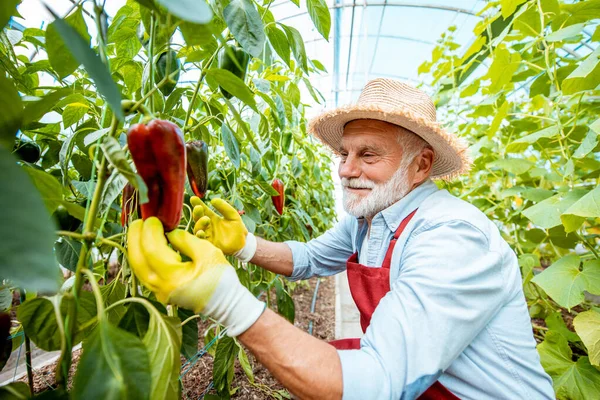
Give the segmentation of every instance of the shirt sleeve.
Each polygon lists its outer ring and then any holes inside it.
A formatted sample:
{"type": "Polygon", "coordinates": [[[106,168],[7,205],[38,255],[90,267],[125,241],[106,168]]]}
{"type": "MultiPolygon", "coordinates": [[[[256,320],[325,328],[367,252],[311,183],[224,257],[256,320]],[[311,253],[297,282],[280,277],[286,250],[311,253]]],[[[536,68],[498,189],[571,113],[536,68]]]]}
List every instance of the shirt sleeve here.
{"type": "Polygon", "coordinates": [[[409,239],[402,257],[400,275],[376,308],[369,327],[361,341],[361,350],[339,350],[343,375],[343,399],[415,399],[436,381],[439,377],[485,327],[502,305],[504,297],[503,290],[502,255],[490,249],[488,239],[481,230],[465,221],[450,221],[424,230],[409,239]]]}
{"type": "Polygon", "coordinates": [[[352,240],[352,221],[350,217],[346,217],[329,230],[322,235],[306,243],[295,241],[287,241],[285,242],[291,249],[293,256],[293,274],[286,279],[291,281],[295,281],[309,278],[313,276],[329,276],[340,272],[346,269],[346,261],[351,256],[353,251],[352,240]]]}

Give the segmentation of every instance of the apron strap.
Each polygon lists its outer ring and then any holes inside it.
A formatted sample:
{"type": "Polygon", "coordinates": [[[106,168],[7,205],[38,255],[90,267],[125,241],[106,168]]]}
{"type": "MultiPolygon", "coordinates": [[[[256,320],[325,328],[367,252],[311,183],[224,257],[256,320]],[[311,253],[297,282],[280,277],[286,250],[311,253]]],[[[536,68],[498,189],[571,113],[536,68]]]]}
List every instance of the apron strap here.
{"type": "Polygon", "coordinates": [[[393,239],[391,239],[390,244],[386,253],[382,266],[382,268],[390,269],[391,260],[394,248],[398,239],[403,232],[406,227],[416,213],[418,209],[415,210],[402,220],[402,221],[395,233],[393,239]]]}

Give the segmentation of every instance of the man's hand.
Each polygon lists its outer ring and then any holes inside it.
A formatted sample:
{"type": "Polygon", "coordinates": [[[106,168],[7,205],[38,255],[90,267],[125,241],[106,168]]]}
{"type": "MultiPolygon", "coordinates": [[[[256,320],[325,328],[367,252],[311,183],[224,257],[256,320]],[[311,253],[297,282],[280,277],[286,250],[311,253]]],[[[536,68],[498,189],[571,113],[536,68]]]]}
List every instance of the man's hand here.
{"type": "Polygon", "coordinates": [[[194,232],[199,238],[203,238],[209,241],[228,255],[233,255],[243,249],[246,244],[246,239],[248,232],[237,210],[224,200],[219,198],[213,199],[210,204],[224,216],[221,216],[210,209],[200,198],[193,196],[190,203],[194,206],[193,212],[193,216],[195,223],[194,232]]]}
{"type": "Polygon", "coordinates": [[[183,263],[180,255],[168,246],[162,224],[157,218],[151,217],[144,221],[136,220],[130,225],[128,233],[128,254],[131,268],[142,283],[156,294],[158,300],[164,303],[174,304],[212,317],[228,328],[228,336],[236,336],[244,332],[257,320],[264,310],[265,304],[254,297],[239,281],[235,270],[228,262],[221,251],[210,243],[180,229],[175,229],[167,234],[168,240],[174,248],[192,260],[183,263]]]}

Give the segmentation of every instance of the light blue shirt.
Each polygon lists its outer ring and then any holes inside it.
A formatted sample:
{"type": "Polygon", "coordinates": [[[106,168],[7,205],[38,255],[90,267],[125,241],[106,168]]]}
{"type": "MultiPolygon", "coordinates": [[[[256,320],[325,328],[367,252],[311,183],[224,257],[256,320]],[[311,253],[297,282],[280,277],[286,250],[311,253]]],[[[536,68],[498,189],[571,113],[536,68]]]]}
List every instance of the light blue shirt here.
{"type": "MultiPolygon", "coordinates": [[[[343,373],[343,399],[415,399],[437,380],[461,399],[555,399],[551,379],[542,368],[533,335],[516,255],[501,236],[497,227],[477,208],[441,190],[432,181],[427,181],[396,203],[379,213],[373,218],[368,241],[367,265],[380,267],[392,237],[402,220],[412,211],[419,208],[396,244],[391,261],[390,290],[380,302],[361,341],[361,350],[338,350],[343,373]]],[[[287,241],[293,253],[294,269],[290,280],[306,279],[312,276],[329,276],[345,270],[347,258],[360,248],[369,227],[364,219],[347,217],[323,235],[307,243],[287,241]]]]}

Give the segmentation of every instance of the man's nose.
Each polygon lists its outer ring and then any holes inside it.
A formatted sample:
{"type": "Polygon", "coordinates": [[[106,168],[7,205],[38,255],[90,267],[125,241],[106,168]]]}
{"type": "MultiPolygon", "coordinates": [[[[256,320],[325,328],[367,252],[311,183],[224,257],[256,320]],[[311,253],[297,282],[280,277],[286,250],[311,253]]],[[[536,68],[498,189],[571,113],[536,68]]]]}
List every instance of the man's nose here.
{"type": "Polygon", "coordinates": [[[362,171],[360,170],[359,163],[357,158],[352,156],[348,156],[345,160],[341,160],[339,165],[339,169],[338,171],[340,178],[347,178],[347,179],[360,177],[362,171]]]}

